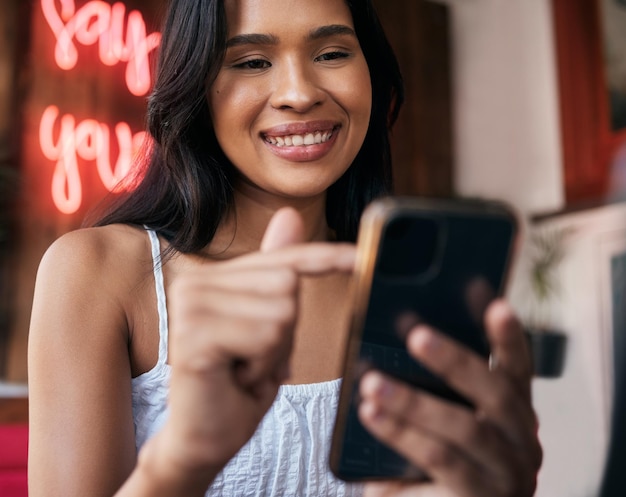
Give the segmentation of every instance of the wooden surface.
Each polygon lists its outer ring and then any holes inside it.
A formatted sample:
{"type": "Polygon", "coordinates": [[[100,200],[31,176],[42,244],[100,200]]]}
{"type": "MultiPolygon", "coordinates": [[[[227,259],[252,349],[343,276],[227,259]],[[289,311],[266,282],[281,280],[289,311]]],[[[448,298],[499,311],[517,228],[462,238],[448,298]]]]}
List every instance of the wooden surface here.
{"type": "Polygon", "coordinates": [[[7,368],[11,322],[15,309],[13,273],[14,265],[11,260],[11,252],[14,246],[13,232],[16,223],[13,202],[17,188],[20,122],[17,113],[18,87],[18,56],[20,48],[24,49],[24,35],[29,23],[29,3],[18,0],[3,0],[0,18],[0,379],[4,378],[7,368]]]}
{"type": "Polygon", "coordinates": [[[28,398],[16,398],[4,399],[0,398],[0,424],[9,424],[28,423],[28,398]]]}
{"type": "Polygon", "coordinates": [[[567,206],[596,202],[605,198],[609,192],[610,169],[619,151],[626,143],[626,130],[612,131],[610,125],[608,96],[603,61],[603,42],[601,35],[600,0],[552,0],[557,62],[562,135],[563,167],[567,206]]]}
{"type": "Polygon", "coordinates": [[[391,45],[396,53],[405,84],[405,102],[393,131],[391,143],[394,169],[395,190],[398,194],[446,197],[453,194],[452,85],[449,8],[443,5],[421,0],[374,0],[374,4],[391,45]]]}

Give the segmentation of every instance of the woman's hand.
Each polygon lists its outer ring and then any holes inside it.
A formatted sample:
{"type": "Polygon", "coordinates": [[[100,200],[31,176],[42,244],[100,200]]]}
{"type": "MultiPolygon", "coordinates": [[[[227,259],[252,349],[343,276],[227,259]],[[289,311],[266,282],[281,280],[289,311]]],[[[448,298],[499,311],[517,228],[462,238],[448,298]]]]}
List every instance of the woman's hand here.
{"type": "Polygon", "coordinates": [[[491,367],[481,358],[443,335],[423,326],[416,327],[408,337],[407,347],[412,355],[474,403],[475,411],[439,399],[422,391],[416,390],[376,372],[370,372],[362,379],[360,390],[363,398],[359,413],[362,423],[376,436],[429,474],[432,481],[424,483],[393,483],[370,484],[366,492],[367,497],[397,496],[434,497],[532,497],[536,486],[536,476],[542,460],[542,452],[537,436],[537,420],[531,404],[531,388],[532,366],[521,326],[506,303],[498,300],[489,307],[486,317],[486,326],[493,354],[491,367]]]}
{"type": "Polygon", "coordinates": [[[170,350],[169,358],[172,369],[170,389],[170,416],[164,430],[157,436],[158,452],[168,459],[161,466],[173,466],[179,474],[217,473],[249,439],[273,401],[280,385],[288,376],[293,334],[298,315],[298,290],[300,275],[317,275],[335,271],[351,271],[354,263],[354,248],[348,244],[303,243],[303,226],[299,215],[292,209],[281,209],[272,219],[267,229],[259,252],[222,262],[208,263],[187,273],[177,275],[169,290],[170,350]]]}

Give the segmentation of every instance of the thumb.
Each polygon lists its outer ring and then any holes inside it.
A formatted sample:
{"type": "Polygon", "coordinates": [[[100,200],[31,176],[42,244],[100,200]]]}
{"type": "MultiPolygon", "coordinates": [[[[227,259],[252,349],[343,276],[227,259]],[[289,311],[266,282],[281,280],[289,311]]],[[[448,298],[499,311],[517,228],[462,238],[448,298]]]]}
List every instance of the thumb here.
{"type": "Polygon", "coordinates": [[[291,245],[304,242],[305,240],[303,220],[298,212],[294,209],[290,207],[285,207],[278,210],[271,219],[265,231],[261,244],[260,251],[266,252],[291,245]]]}

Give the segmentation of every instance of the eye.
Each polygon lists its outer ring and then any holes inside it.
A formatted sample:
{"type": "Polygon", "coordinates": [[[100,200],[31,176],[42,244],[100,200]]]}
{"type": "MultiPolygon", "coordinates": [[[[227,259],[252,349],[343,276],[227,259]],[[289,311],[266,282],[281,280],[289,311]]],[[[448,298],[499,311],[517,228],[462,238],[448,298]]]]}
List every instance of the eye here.
{"type": "Polygon", "coordinates": [[[272,65],[267,60],[261,59],[250,59],[243,62],[238,63],[233,65],[234,68],[248,70],[260,70],[269,68],[272,65]]]}
{"type": "Polygon", "coordinates": [[[315,62],[326,61],[330,61],[347,58],[351,55],[347,52],[337,51],[330,51],[320,55],[314,59],[315,62]]]}

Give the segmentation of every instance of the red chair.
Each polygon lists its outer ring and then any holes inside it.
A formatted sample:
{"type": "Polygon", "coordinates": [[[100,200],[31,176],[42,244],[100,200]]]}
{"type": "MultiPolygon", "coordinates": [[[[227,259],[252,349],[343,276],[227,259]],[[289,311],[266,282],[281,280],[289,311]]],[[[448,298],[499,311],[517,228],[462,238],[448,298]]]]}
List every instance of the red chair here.
{"type": "Polygon", "coordinates": [[[28,438],[28,424],[6,424],[0,426],[0,496],[5,497],[27,497],[28,493],[27,486],[27,460],[28,438]]]}

